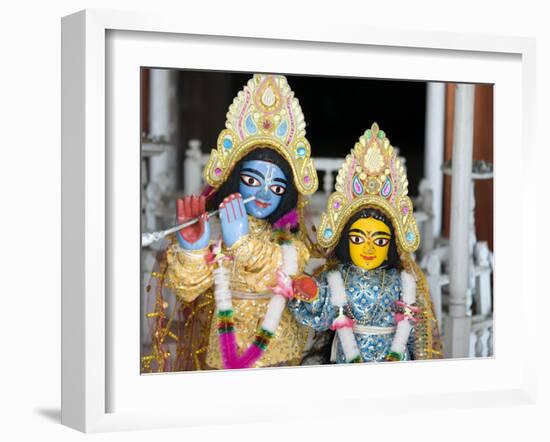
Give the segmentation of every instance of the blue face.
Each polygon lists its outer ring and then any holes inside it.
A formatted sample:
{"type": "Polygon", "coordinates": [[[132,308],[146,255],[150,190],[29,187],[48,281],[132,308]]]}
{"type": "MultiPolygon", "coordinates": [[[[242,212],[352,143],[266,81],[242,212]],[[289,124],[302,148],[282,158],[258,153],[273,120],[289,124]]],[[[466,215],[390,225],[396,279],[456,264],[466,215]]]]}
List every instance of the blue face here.
{"type": "Polygon", "coordinates": [[[255,196],[256,200],[250,202],[245,205],[247,213],[257,218],[262,219],[267,217],[273,213],[278,207],[287,189],[288,184],[286,176],[278,166],[270,162],[260,160],[244,161],[240,173],[240,185],[239,190],[244,200],[251,196],[255,196]]]}

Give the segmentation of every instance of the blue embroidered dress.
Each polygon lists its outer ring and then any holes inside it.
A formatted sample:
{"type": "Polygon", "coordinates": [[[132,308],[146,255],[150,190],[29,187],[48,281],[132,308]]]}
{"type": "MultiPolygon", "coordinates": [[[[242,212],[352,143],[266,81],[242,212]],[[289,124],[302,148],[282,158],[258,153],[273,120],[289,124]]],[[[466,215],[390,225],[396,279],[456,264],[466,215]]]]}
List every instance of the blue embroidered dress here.
{"type": "MultiPolygon", "coordinates": [[[[401,283],[400,274],[397,269],[387,269],[379,268],[372,270],[366,270],[351,264],[345,264],[329,271],[340,271],[344,284],[348,301],[344,311],[347,316],[355,320],[354,333],[359,351],[364,362],[371,362],[382,361],[390,351],[391,346],[395,333],[395,319],[396,307],[395,302],[401,298],[401,283]]],[[[330,288],[327,281],[327,271],[319,276],[319,295],[317,299],[310,303],[297,300],[290,301],[288,306],[299,322],[318,331],[324,331],[329,330],[332,322],[338,315],[338,309],[332,305],[331,300],[330,288]]],[[[342,347],[336,333],[336,363],[346,363],[342,347]]],[[[404,359],[410,359],[407,350],[404,359]]]]}

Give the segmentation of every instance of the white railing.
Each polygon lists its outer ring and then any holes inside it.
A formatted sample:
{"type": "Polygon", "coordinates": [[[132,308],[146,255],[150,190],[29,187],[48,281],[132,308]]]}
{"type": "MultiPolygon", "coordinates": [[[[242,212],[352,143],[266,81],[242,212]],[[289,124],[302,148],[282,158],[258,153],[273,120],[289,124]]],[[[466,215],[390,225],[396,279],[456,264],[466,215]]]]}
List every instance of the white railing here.
{"type": "MultiPolygon", "coordinates": [[[[465,300],[471,320],[470,329],[461,331],[466,336],[470,335],[470,357],[480,356],[489,356],[493,355],[492,342],[492,333],[493,321],[491,276],[493,267],[492,262],[492,255],[489,250],[486,242],[476,242],[470,267],[470,286],[465,300]]],[[[450,280],[448,271],[449,261],[448,244],[433,249],[422,259],[421,266],[425,272],[436,316],[440,325],[447,319],[444,312],[448,310],[448,291],[450,280]]]]}
{"type": "Polygon", "coordinates": [[[492,313],[488,315],[478,315],[472,317],[470,340],[470,357],[489,357],[493,356],[493,318],[492,313]]]}

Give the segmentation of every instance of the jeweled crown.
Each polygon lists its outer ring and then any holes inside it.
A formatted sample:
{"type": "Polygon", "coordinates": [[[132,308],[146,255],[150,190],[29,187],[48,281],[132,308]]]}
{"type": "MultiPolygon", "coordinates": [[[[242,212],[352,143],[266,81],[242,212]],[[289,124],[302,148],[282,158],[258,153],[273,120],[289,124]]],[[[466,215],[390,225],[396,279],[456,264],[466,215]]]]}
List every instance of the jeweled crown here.
{"type": "Polygon", "coordinates": [[[337,176],[335,190],[329,198],[326,212],[322,214],[320,226],[318,230],[318,242],[323,247],[329,249],[336,245],[348,220],[360,209],[370,207],[379,209],[392,221],[399,249],[404,252],[413,252],[418,248],[420,240],[416,221],[413,215],[413,207],[411,199],[407,196],[408,190],[408,181],[403,166],[385,134],[375,122],[360,138],[346,158],[337,176]]]}
{"type": "Polygon", "coordinates": [[[217,142],[217,148],[213,149],[204,172],[205,181],[215,189],[225,182],[237,162],[249,152],[259,147],[266,147],[277,151],[289,164],[293,172],[294,182],[299,193],[303,195],[312,195],[318,188],[318,179],[314,163],[310,157],[311,151],[310,145],[305,136],[305,121],[299,102],[290,88],[285,77],[280,75],[255,74],[238,94],[229,108],[226,118],[225,129],[220,132],[217,142]]]}

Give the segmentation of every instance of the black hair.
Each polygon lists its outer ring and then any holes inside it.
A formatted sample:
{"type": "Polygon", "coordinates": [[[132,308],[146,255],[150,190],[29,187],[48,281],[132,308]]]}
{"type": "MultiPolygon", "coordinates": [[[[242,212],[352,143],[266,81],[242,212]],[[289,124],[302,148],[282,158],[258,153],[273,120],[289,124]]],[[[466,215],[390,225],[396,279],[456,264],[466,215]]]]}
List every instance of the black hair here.
{"type": "Polygon", "coordinates": [[[374,218],[384,223],[390,229],[391,237],[389,247],[387,260],[381,264],[381,267],[390,268],[398,268],[400,265],[399,255],[397,249],[394,229],[390,220],[379,210],[372,208],[365,208],[354,214],[346,224],[340,238],[338,243],[333,252],[337,259],[342,263],[346,264],[352,262],[349,250],[349,237],[348,233],[352,224],[359,219],[364,218],[374,218]]]}
{"type": "Polygon", "coordinates": [[[281,155],[271,148],[265,147],[259,147],[245,155],[242,159],[238,161],[228,178],[218,189],[214,195],[209,200],[207,204],[207,210],[216,210],[226,196],[239,191],[240,181],[240,173],[243,162],[247,161],[258,160],[267,161],[277,165],[282,171],[287,178],[288,184],[285,192],[276,210],[270,215],[266,219],[272,224],[297,207],[298,193],[294,183],[292,170],[289,164],[281,155]]]}

